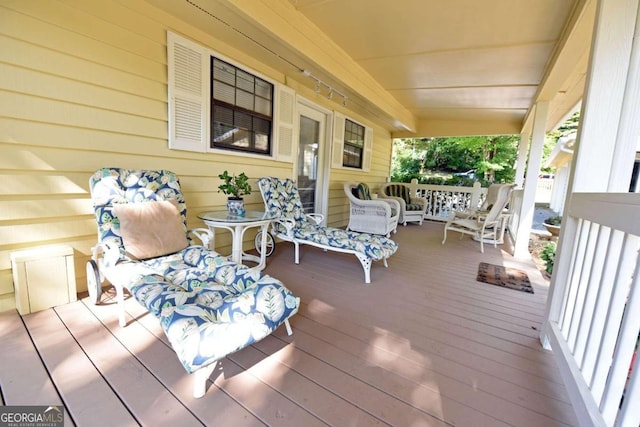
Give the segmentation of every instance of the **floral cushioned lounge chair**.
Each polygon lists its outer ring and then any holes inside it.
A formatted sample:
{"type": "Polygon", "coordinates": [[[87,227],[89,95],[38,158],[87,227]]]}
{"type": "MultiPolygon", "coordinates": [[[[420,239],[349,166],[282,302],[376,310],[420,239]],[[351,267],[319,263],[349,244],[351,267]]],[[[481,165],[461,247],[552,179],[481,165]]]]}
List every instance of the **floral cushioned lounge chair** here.
{"type": "Polygon", "coordinates": [[[128,289],[135,299],[159,319],[162,327],[185,370],[194,374],[194,397],[201,397],[205,394],[207,380],[218,360],[267,336],[283,323],[291,335],[288,319],[297,312],[300,301],[279,280],[235,262],[207,248],[211,236],[209,229],[198,229],[186,232],[186,209],[178,178],[174,173],[164,170],[139,170],[104,168],[94,173],[90,180],[91,193],[98,226],[98,244],[93,249],[92,259],[87,263],[88,286],[91,300],[96,304],[100,297],[102,279],[106,277],[115,288],[120,309],[119,318],[121,326],[125,326],[124,305],[124,288],[128,289]],[[204,245],[197,245],[191,239],[193,233],[204,245]]]}
{"type": "Polygon", "coordinates": [[[272,229],[278,238],[295,243],[295,263],[299,265],[299,245],[304,244],[318,247],[327,250],[354,254],[361,262],[365,275],[365,283],[370,283],[370,271],[372,262],[382,260],[386,268],[388,258],[396,252],[398,246],[396,242],[386,237],[363,233],[358,233],[321,225],[324,218],[319,214],[305,214],[298,191],[293,180],[270,177],[264,177],[257,180],[267,211],[273,214],[276,218],[272,224],[272,229]]]}

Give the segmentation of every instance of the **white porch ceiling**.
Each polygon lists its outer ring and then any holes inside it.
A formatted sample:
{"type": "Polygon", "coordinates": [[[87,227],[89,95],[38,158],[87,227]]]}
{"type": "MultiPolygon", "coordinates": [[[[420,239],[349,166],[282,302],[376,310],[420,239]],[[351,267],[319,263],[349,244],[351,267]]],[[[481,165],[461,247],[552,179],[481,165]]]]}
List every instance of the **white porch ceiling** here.
{"type": "Polygon", "coordinates": [[[550,101],[549,130],[571,112],[582,96],[595,10],[595,0],[290,0],[252,0],[248,1],[220,0],[147,0],[207,32],[227,31],[232,40],[258,59],[302,84],[313,84],[295,68],[304,68],[348,95],[350,106],[383,119],[395,136],[432,136],[503,133],[517,133],[530,127],[533,107],[538,100],[550,101]],[[221,21],[213,23],[212,14],[221,21]]]}

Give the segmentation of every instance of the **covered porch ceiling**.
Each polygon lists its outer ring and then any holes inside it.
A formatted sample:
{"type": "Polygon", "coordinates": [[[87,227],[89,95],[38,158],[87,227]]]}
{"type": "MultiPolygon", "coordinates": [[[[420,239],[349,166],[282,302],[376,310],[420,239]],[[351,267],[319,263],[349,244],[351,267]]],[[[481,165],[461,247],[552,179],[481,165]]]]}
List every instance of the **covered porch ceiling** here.
{"type": "Polygon", "coordinates": [[[530,131],[535,102],[550,101],[548,131],[574,110],[582,97],[597,0],[453,0],[445,2],[437,0],[246,0],[146,0],[237,49],[243,62],[260,61],[284,76],[288,84],[313,87],[315,82],[300,71],[305,70],[347,95],[349,108],[382,121],[394,137],[443,136],[485,134],[510,134],[530,131]]]}

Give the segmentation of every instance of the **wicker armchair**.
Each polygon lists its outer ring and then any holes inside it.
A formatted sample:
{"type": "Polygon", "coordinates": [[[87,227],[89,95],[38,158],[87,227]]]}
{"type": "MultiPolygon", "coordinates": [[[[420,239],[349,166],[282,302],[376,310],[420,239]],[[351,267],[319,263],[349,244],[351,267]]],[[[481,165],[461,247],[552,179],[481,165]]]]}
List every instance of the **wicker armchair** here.
{"type": "Polygon", "coordinates": [[[397,228],[400,212],[400,205],[398,201],[390,199],[372,199],[368,185],[363,183],[347,182],[344,185],[344,190],[350,202],[350,216],[347,230],[382,235],[389,237],[392,231],[397,233],[397,228]]]}
{"type": "Polygon", "coordinates": [[[381,197],[385,199],[392,199],[397,201],[400,205],[400,215],[399,222],[406,226],[407,222],[417,222],[422,225],[427,206],[427,200],[421,197],[417,197],[411,194],[410,188],[407,184],[397,183],[386,183],[380,186],[381,197]]]}

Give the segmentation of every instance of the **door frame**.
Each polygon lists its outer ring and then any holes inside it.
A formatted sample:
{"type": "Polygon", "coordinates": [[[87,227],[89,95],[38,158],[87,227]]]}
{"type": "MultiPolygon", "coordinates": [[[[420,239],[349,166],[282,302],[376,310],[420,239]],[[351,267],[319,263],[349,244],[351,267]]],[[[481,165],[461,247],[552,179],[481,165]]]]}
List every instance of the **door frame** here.
{"type": "Polygon", "coordinates": [[[300,117],[305,109],[309,109],[317,113],[324,115],[325,126],[324,127],[324,141],[319,141],[318,162],[318,177],[316,183],[316,212],[324,215],[326,220],[328,209],[329,187],[330,178],[332,130],[333,122],[333,111],[322,107],[303,97],[299,96],[297,98],[296,114],[295,151],[292,178],[297,181],[299,145],[300,117]]]}

